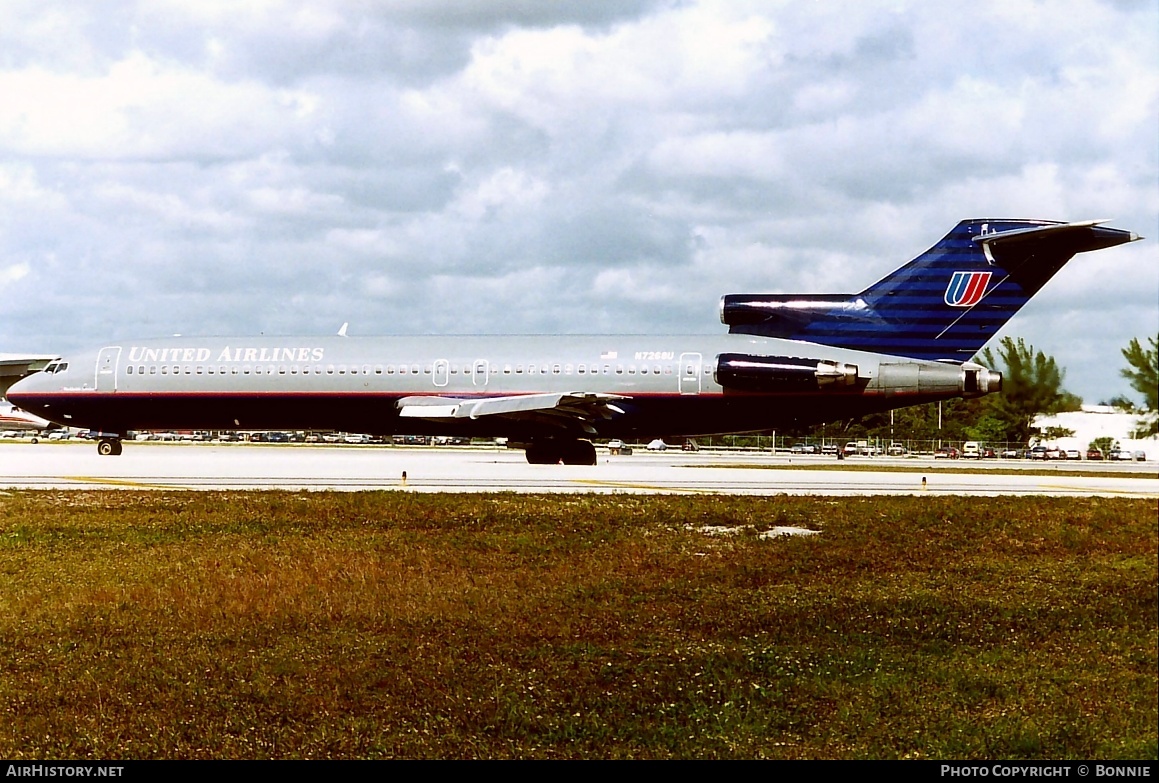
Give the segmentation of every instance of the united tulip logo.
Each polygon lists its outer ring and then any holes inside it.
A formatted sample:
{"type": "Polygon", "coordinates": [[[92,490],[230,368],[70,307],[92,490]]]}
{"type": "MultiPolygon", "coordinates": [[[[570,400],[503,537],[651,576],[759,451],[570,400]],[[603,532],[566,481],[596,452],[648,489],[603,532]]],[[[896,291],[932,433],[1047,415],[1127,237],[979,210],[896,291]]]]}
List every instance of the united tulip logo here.
{"type": "Polygon", "coordinates": [[[969,307],[978,303],[985,293],[992,273],[987,271],[955,271],[945,293],[944,300],[947,305],[954,307],[969,307]]]}

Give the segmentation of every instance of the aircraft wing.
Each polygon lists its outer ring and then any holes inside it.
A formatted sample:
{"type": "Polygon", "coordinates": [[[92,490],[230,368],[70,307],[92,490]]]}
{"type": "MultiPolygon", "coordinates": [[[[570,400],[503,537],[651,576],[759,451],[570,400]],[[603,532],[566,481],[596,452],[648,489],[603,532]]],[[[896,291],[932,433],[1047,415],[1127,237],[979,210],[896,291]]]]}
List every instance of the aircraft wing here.
{"type": "Polygon", "coordinates": [[[18,380],[35,371],[41,370],[51,361],[58,357],[43,355],[31,355],[3,353],[0,357],[0,398],[5,395],[8,388],[18,380]]]}
{"type": "Polygon", "coordinates": [[[538,423],[554,427],[567,428],[577,425],[587,433],[596,434],[591,422],[600,419],[609,419],[624,412],[613,403],[628,397],[604,393],[560,392],[551,393],[477,398],[465,398],[414,396],[402,398],[397,402],[400,417],[433,420],[478,419],[482,417],[495,416],[527,423],[538,423]]]}

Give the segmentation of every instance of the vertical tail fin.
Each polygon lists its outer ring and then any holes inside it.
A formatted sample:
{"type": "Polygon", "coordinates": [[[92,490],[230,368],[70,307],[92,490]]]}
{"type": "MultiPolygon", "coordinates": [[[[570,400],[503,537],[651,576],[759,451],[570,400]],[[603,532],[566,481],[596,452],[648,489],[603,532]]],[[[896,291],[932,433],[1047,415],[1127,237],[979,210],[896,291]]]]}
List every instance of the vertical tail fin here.
{"type": "Polygon", "coordinates": [[[1100,220],[1077,223],[1000,219],[964,220],[929,250],[857,295],[727,295],[721,301],[721,318],[733,332],[785,338],[912,358],[960,362],[968,361],[1051,277],[1077,253],[1110,247],[1139,239],[1134,233],[1100,226],[1100,220]]]}

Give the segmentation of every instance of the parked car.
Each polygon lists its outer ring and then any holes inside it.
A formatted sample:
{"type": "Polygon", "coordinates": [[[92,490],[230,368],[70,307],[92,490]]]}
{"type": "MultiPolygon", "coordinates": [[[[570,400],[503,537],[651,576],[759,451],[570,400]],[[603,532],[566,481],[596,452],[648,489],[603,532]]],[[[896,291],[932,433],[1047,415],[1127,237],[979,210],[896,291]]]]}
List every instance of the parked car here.
{"type": "Polygon", "coordinates": [[[975,441],[968,441],[963,444],[961,456],[962,458],[979,459],[981,458],[981,450],[980,443],[975,441]]]}
{"type": "Polygon", "coordinates": [[[1060,458],[1070,460],[1081,460],[1081,455],[1078,449],[1066,449],[1065,452],[1060,452],[1060,458]]]}
{"type": "Polygon", "coordinates": [[[1105,458],[1100,448],[1095,447],[1087,450],[1086,455],[1086,459],[1089,461],[1101,461],[1105,458]]]}
{"type": "Polygon", "coordinates": [[[1141,450],[1137,450],[1133,452],[1133,460],[1141,462],[1146,461],[1147,457],[1146,453],[1141,450]]]}
{"type": "Polygon", "coordinates": [[[668,447],[666,443],[661,439],[655,439],[649,443],[646,448],[649,451],[665,451],[668,447]]]}
{"type": "Polygon", "coordinates": [[[944,447],[937,449],[934,453],[934,459],[958,459],[960,455],[958,450],[953,447],[944,447]]]}

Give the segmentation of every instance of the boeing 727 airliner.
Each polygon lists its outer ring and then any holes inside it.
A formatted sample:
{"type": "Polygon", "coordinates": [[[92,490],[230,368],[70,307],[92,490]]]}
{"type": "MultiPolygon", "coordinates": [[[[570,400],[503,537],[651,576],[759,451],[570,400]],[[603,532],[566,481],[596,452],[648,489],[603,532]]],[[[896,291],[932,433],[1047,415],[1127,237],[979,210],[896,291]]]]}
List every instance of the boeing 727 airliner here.
{"type": "Polygon", "coordinates": [[[1101,226],[1102,221],[1067,223],[1028,220],[982,219],[963,221],[927,252],[856,295],[726,295],[721,301],[721,317],[730,333],[718,336],[619,336],[178,338],[121,342],[58,360],[9,389],[11,401],[55,423],[99,431],[98,453],[120,454],[125,433],[138,429],[249,429],[343,430],[387,434],[505,436],[534,463],[596,464],[592,437],[623,438],[683,437],[755,431],[834,420],[955,397],[976,397],[1001,390],[1001,375],[971,361],[980,348],[1075,254],[1139,240],[1135,233],[1101,226]]]}

